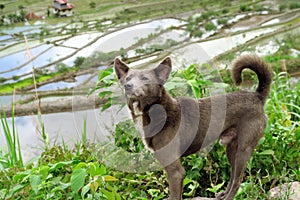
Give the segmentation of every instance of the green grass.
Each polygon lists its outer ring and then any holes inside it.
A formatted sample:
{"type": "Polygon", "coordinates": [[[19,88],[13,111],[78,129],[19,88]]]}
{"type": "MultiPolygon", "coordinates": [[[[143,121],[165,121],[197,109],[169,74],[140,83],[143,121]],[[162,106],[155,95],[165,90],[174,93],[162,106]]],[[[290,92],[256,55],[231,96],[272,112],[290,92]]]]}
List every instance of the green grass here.
{"type": "Polygon", "coordinates": [[[9,126],[9,123],[4,112],[0,114],[2,127],[3,129],[4,137],[6,141],[7,149],[8,150],[6,155],[5,156],[1,158],[2,155],[0,155],[0,169],[2,168],[17,167],[22,168],[23,166],[23,161],[21,152],[21,148],[18,134],[15,126],[14,111],[14,104],[12,104],[12,109],[11,126],[9,126]]]}

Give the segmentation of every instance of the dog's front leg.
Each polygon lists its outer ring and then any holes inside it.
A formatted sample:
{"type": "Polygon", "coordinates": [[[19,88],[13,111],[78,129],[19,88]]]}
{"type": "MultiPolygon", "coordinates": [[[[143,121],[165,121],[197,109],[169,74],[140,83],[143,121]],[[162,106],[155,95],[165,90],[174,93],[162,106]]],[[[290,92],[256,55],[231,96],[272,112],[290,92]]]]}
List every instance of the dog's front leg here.
{"type": "Polygon", "coordinates": [[[165,168],[167,175],[169,183],[170,195],[169,200],[181,200],[182,198],[183,183],[184,175],[184,169],[181,163],[181,160],[179,159],[167,166],[165,168]]]}

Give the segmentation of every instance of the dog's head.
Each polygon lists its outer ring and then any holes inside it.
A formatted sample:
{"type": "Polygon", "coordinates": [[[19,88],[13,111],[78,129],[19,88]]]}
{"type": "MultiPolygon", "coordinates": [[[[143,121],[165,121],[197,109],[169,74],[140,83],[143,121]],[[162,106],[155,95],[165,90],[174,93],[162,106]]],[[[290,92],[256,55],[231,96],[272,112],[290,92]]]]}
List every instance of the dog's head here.
{"type": "Polygon", "coordinates": [[[125,95],[127,99],[135,100],[142,99],[148,97],[160,96],[161,88],[168,78],[171,71],[171,59],[167,56],[155,69],[145,69],[143,70],[131,69],[123,62],[116,57],[114,65],[115,71],[120,82],[123,86],[125,95]]]}

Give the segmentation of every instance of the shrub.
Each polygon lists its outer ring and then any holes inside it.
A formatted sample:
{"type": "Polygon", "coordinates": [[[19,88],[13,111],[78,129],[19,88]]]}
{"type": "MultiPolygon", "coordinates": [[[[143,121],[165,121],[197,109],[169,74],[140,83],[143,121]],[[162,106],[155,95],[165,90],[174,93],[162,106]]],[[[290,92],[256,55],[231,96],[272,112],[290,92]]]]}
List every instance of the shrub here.
{"type": "Polygon", "coordinates": [[[223,25],[227,24],[228,20],[229,19],[223,18],[219,18],[217,21],[218,24],[223,25]]]}
{"type": "Polygon", "coordinates": [[[80,56],[76,58],[74,62],[74,67],[81,67],[85,60],[85,57],[82,57],[80,56]]]}
{"type": "Polygon", "coordinates": [[[287,6],[286,4],[280,4],[279,9],[281,11],[282,11],[286,10],[287,6]]]}
{"type": "Polygon", "coordinates": [[[94,2],[90,2],[89,4],[90,8],[96,8],[96,3],[94,2]]]}
{"type": "Polygon", "coordinates": [[[56,65],[55,68],[57,72],[63,73],[68,71],[68,66],[67,65],[63,63],[60,63],[56,65]]]}
{"type": "Polygon", "coordinates": [[[240,4],[240,11],[245,12],[249,11],[252,9],[246,5],[242,4],[241,6],[240,4]]]}
{"type": "Polygon", "coordinates": [[[206,31],[209,31],[216,30],[217,27],[211,22],[209,22],[205,24],[204,27],[206,31]]]}
{"type": "Polygon", "coordinates": [[[225,8],[222,10],[223,15],[224,14],[225,14],[229,13],[229,9],[225,8]]]}
{"type": "Polygon", "coordinates": [[[291,9],[295,9],[300,8],[300,3],[298,2],[293,2],[289,4],[289,8],[291,9]]]}

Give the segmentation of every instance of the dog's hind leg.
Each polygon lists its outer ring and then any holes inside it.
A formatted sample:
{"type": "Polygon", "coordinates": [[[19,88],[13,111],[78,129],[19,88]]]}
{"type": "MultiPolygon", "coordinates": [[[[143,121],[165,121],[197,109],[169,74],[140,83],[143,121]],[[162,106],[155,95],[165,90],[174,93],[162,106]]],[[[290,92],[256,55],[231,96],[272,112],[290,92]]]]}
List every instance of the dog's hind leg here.
{"type": "Polygon", "coordinates": [[[230,188],[227,189],[228,193],[224,195],[222,199],[227,200],[233,200],[239,188],[242,181],[244,170],[248,161],[250,158],[255,147],[249,146],[244,149],[242,149],[238,148],[236,154],[235,160],[234,162],[234,166],[232,167],[233,171],[231,173],[231,183],[230,188]]]}
{"type": "Polygon", "coordinates": [[[170,194],[169,200],[181,200],[182,198],[183,181],[184,177],[184,169],[181,163],[180,159],[177,160],[165,168],[169,182],[170,194]]]}
{"type": "Polygon", "coordinates": [[[217,194],[217,199],[224,199],[232,186],[233,180],[233,173],[235,170],[235,160],[237,149],[237,140],[235,139],[231,141],[231,142],[226,145],[226,154],[228,159],[231,166],[231,174],[230,179],[225,191],[217,194]]]}
{"type": "Polygon", "coordinates": [[[258,141],[262,135],[263,130],[265,126],[260,122],[264,121],[256,119],[251,122],[248,121],[239,125],[241,126],[237,129],[238,131],[238,135],[235,141],[237,146],[236,152],[228,152],[228,154],[233,157],[229,159],[231,163],[235,166],[232,166],[233,171],[231,173],[231,184],[229,189],[228,187],[227,193],[219,199],[229,200],[233,200],[239,188],[242,181],[243,176],[246,165],[251,156],[258,141]]]}

